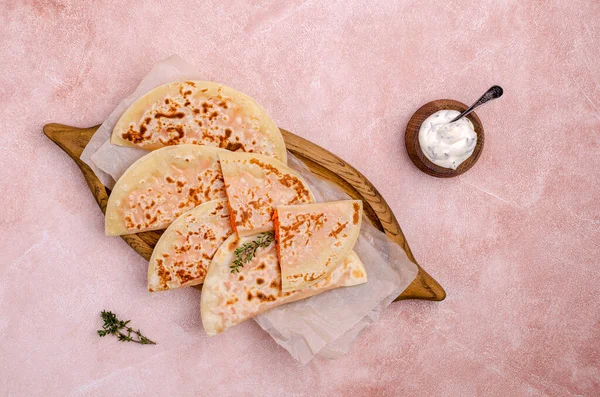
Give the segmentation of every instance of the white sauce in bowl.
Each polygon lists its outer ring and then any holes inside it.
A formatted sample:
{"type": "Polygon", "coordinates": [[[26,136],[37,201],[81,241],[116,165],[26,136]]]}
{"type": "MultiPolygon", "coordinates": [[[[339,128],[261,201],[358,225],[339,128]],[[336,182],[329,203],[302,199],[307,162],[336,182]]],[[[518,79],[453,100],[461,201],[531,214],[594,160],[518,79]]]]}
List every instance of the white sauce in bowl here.
{"type": "Polygon", "coordinates": [[[419,143],[423,153],[431,162],[441,167],[455,169],[463,162],[472,155],[477,142],[477,135],[474,130],[474,126],[469,119],[465,117],[453,123],[448,123],[461,113],[454,110],[440,110],[427,118],[422,124],[419,131],[419,143]]]}

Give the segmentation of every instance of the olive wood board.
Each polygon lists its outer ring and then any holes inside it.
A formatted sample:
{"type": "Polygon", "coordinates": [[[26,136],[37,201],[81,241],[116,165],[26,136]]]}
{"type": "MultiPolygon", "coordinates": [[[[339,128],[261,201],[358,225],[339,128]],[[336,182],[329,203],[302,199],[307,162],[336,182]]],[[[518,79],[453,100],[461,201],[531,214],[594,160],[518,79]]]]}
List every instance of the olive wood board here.
{"type": "MultiPolygon", "coordinates": [[[[415,279],[396,300],[415,299],[438,301],[445,299],[446,293],[439,283],[420,267],[413,255],[399,225],[397,220],[386,202],[374,186],[358,171],[340,158],[317,145],[281,128],[287,149],[306,164],[313,173],[339,186],[354,199],[362,199],[365,214],[378,229],[385,232],[388,237],[404,249],[409,259],[418,266],[418,273],[415,279]]],[[[101,210],[105,212],[110,190],[105,187],[95,175],[89,166],[80,160],[81,153],[99,126],[80,128],[60,124],[52,123],[44,126],[43,131],[46,136],[55,143],[73,159],[82,172],[89,187],[101,210]]],[[[120,237],[147,261],[151,256],[153,249],[163,231],[149,231],[120,237]]]]}

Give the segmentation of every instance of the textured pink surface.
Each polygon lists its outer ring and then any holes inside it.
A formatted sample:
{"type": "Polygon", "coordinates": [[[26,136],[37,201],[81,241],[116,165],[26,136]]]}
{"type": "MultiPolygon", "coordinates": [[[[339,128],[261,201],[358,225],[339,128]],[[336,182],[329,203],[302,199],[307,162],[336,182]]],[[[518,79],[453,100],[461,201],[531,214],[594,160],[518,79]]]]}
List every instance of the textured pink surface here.
{"type": "Polygon", "coordinates": [[[0,395],[152,395],[160,393],[219,395],[438,395],[443,396],[600,395],[600,177],[600,3],[596,1],[372,1],[238,2],[177,0],[117,2],[3,1],[0,7],[0,188],[4,202],[0,211],[0,335],[0,395]],[[145,292],[146,263],[120,239],[103,236],[103,219],[76,165],[40,132],[48,121],[83,126],[98,124],[134,88],[153,63],[175,52],[206,73],[206,78],[229,84],[255,97],[268,110],[278,124],[325,147],[356,166],[378,187],[396,214],[418,260],[445,286],[449,296],[443,303],[407,302],[392,304],[379,323],[368,328],[345,357],[335,361],[317,360],[303,368],[250,321],[218,337],[207,339],[201,328],[198,291],[193,289],[156,294],[145,292]],[[425,102],[443,97],[471,102],[493,83],[504,86],[505,97],[477,112],[486,126],[486,146],[476,167],[459,178],[438,181],[413,167],[403,147],[403,131],[412,113],[425,102]],[[100,310],[107,308],[129,318],[159,344],[153,347],[126,344],[96,337],[100,310]]]}

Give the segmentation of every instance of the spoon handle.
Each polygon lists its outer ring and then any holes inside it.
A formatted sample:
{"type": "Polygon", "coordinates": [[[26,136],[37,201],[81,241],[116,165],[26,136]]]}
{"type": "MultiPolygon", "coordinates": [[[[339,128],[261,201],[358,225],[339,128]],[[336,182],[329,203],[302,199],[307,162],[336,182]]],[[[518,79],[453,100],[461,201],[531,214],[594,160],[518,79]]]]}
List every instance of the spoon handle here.
{"type": "Polygon", "coordinates": [[[449,122],[451,123],[456,121],[467,115],[473,111],[478,107],[489,101],[500,97],[503,93],[503,89],[499,86],[495,85],[489,89],[474,103],[467,109],[451,121],[449,122]]]}

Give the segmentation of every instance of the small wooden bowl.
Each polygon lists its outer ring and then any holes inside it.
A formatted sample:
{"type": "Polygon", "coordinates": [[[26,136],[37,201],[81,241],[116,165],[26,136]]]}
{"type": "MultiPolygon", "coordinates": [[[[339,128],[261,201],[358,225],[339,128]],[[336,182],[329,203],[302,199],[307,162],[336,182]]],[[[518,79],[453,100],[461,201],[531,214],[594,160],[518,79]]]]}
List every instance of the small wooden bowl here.
{"type": "Polygon", "coordinates": [[[462,112],[468,108],[468,106],[458,101],[446,99],[441,99],[430,102],[424,105],[416,111],[409,121],[406,129],[405,138],[405,145],[410,158],[417,168],[430,175],[436,177],[445,178],[454,177],[462,174],[471,168],[477,161],[483,149],[484,143],[484,132],[482,124],[478,116],[473,112],[466,116],[473,124],[477,137],[477,143],[471,156],[458,166],[456,170],[448,168],[441,167],[431,162],[424,154],[421,149],[419,142],[419,130],[424,120],[432,114],[440,110],[455,110],[462,112]]]}

